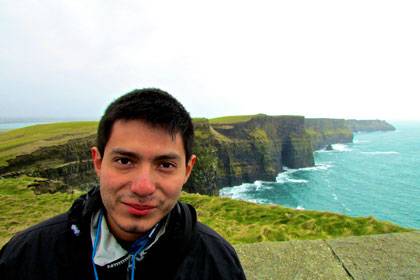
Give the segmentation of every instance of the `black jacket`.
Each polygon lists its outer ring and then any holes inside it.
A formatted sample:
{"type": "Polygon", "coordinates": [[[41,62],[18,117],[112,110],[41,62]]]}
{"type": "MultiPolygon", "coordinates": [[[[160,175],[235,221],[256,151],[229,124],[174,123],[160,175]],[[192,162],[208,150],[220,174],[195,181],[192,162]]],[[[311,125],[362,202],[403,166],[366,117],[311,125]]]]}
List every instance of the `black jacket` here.
{"type": "MultiPolygon", "coordinates": [[[[90,235],[90,223],[92,214],[100,209],[102,205],[98,189],[94,189],[85,195],[77,199],[69,211],[29,228],[13,237],[0,251],[0,275],[2,279],[94,279],[91,257],[92,253],[92,245],[90,235]]],[[[171,212],[165,232],[149,250],[142,260],[136,264],[135,279],[246,279],[235,250],[223,238],[210,228],[196,221],[196,214],[194,208],[190,205],[178,203],[171,212]]],[[[100,268],[98,269],[99,279],[126,279],[127,264],[122,264],[119,269],[104,273],[100,268]]]]}

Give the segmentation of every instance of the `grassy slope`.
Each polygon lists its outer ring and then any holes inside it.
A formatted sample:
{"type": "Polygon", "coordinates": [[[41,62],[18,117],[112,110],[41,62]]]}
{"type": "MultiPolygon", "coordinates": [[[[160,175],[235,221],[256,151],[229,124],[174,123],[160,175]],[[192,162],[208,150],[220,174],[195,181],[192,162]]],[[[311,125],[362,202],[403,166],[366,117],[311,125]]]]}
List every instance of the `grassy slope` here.
{"type": "Polygon", "coordinates": [[[90,135],[95,134],[98,123],[96,122],[67,122],[65,123],[56,123],[31,126],[23,128],[0,133],[0,166],[7,165],[7,160],[16,157],[16,155],[29,153],[34,151],[40,147],[62,144],[73,138],[80,137],[84,137],[90,135]]]}
{"type": "Polygon", "coordinates": [[[34,178],[24,177],[16,179],[0,179],[0,247],[17,232],[54,215],[66,211],[74,200],[80,195],[80,193],[68,194],[61,193],[51,194],[36,195],[26,186],[32,182],[34,178]]]}
{"type": "Polygon", "coordinates": [[[387,222],[381,222],[376,220],[372,217],[360,217],[356,218],[333,213],[316,211],[298,210],[283,207],[276,205],[262,205],[228,198],[212,197],[195,194],[184,194],[182,200],[195,206],[198,211],[199,220],[209,225],[234,244],[241,243],[251,243],[265,241],[279,241],[305,239],[326,239],[338,237],[408,231],[408,230],[387,222]]]}
{"type": "MultiPolygon", "coordinates": [[[[343,236],[408,231],[390,223],[379,222],[372,218],[353,218],[325,212],[307,211],[301,211],[278,206],[260,205],[226,198],[212,197],[201,195],[183,193],[182,200],[192,204],[197,208],[199,220],[213,228],[233,244],[267,241],[278,241],[298,239],[323,239],[343,236]]],[[[72,203],[81,193],[68,194],[63,193],[36,195],[26,187],[34,179],[27,177],[13,179],[0,179],[0,247],[12,236],[17,232],[29,226],[59,213],[66,211],[72,203]]]]}
{"type": "Polygon", "coordinates": [[[244,122],[249,121],[253,117],[257,115],[240,115],[238,116],[227,116],[210,119],[209,120],[210,124],[228,124],[244,122]]]}

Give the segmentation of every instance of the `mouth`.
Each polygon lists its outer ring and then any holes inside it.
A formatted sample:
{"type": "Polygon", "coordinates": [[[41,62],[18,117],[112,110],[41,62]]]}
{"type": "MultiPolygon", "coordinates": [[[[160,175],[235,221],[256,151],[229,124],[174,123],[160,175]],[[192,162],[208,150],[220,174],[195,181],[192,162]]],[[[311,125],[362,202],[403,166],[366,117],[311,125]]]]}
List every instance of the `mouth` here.
{"type": "Polygon", "coordinates": [[[128,208],[127,211],[131,214],[135,216],[147,216],[157,207],[149,205],[144,205],[133,203],[122,203],[128,208]]]}

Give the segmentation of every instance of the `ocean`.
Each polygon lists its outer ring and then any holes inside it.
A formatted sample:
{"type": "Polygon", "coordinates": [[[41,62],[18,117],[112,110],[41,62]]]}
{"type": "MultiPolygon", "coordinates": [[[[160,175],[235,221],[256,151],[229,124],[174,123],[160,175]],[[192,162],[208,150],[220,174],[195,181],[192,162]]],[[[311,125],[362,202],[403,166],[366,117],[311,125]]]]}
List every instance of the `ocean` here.
{"type": "Polygon", "coordinates": [[[39,124],[48,123],[48,121],[31,121],[27,120],[29,121],[3,121],[5,122],[0,121],[0,132],[24,127],[39,124]]]}
{"type": "Polygon", "coordinates": [[[334,212],[352,216],[372,216],[380,220],[389,221],[407,227],[420,229],[420,122],[395,122],[396,131],[386,132],[355,133],[353,143],[347,144],[334,144],[332,151],[321,150],[314,153],[315,167],[296,169],[288,169],[278,175],[274,182],[258,181],[237,186],[222,188],[220,195],[265,204],[278,204],[293,208],[334,212]]]}
{"type": "Polygon", "coordinates": [[[0,118],[0,132],[4,132],[9,130],[21,128],[34,125],[40,124],[44,124],[58,122],[79,121],[83,121],[83,119],[67,118],[56,119],[54,118],[30,118],[14,119],[0,118]]]}

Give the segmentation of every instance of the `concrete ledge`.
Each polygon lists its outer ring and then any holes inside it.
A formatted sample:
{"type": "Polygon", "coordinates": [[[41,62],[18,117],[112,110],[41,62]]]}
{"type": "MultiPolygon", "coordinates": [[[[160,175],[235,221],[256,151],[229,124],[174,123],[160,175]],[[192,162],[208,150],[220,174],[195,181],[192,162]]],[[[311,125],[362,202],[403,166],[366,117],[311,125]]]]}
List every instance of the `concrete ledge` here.
{"type": "Polygon", "coordinates": [[[353,237],[340,239],[326,240],[312,240],[281,242],[269,242],[235,245],[236,249],[240,258],[248,279],[382,279],[420,279],[420,232],[402,233],[353,237]]]}

